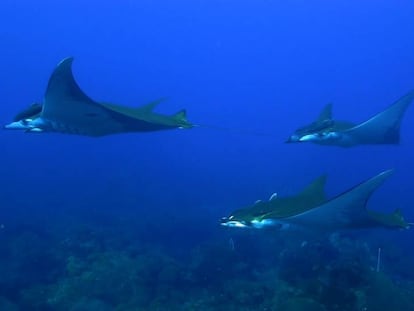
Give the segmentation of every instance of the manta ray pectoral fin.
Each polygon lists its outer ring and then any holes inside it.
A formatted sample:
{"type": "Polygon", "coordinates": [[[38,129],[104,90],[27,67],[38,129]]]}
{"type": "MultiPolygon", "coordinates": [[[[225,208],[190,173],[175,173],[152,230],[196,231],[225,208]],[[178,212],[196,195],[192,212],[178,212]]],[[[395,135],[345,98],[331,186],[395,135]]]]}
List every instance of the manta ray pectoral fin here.
{"type": "Polygon", "coordinates": [[[152,112],[159,104],[167,99],[166,97],[162,97],[147,104],[136,108],[138,110],[149,112],[152,112]]]}
{"type": "Polygon", "coordinates": [[[166,99],[164,98],[160,98],[149,103],[138,107],[130,107],[118,105],[112,103],[106,102],[100,102],[100,103],[104,108],[110,110],[108,111],[113,112],[135,119],[141,119],[145,120],[148,116],[153,114],[153,110],[163,101],[166,99]]]}
{"type": "Polygon", "coordinates": [[[49,80],[44,99],[43,109],[40,115],[46,119],[55,120],[59,122],[68,124],[75,123],[90,123],[90,116],[107,118],[107,114],[100,104],[94,101],[83,92],[78,85],[73,76],[72,68],[73,58],[69,57],[60,62],[53,72],[49,80]]]}
{"type": "Polygon", "coordinates": [[[375,224],[366,209],[366,204],[371,195],[393,172],[393,170],[387,170],[365,181],[345,192],[308,211],[290,218],[289,221],[300,225],[313,226],[316,228],[328,228],[332,229],[369,227],[375,224]]]}
{"type": "Polygon", "coordinates": [[[365,144],[398,144],[400,141],[400,130],[401,122],[406,111],[409,106],[414,100],[414,91],[411,91],[382,112],[377,114],[368,120],[353,127],[343,132],[352,138],[356,143],[365,144]]]}
{"type": "Polygon", "coordinates": [[[42,109],[40,116],[51,128],[46,130],[59,132],[84,135],[96,137],[116,133],[122,132],[123,128],[121,124],[111,116],[109,111],[101,104],[93,100],[83,92],[77,83],[73,75],[72,69],[73,57],[63,59],[51,74],[45,94],[42,109]]]}
{"type": "Polygon", "coordinates": [[[81,90],[74,78],[72,70],[73,57],[69,57],[62,60],[57,66],[53,72],[49,80],[45,95],[45,103],[43,106],[43,113],[47,113],[48,106],[64,106],[59,100],[64,103],[71,102],[79,102],[83,104],[97,104],[81,90]]]}

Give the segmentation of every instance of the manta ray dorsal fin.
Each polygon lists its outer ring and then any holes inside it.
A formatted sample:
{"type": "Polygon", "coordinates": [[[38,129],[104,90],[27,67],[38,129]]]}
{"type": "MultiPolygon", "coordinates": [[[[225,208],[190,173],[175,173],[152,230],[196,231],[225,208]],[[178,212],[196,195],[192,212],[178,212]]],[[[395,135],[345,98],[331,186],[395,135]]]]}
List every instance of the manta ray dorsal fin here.
{"type": "Polygon", "coordinates": [[[317,122],[322,122],[326,120],[331,120],[332,118],[332,103],[328,103],[328,104],[324,106],[324,107],[320,113],[316,121],[317,122]]]}
{"type": "Polygon", "coordinates": [[[413,90],[398,100],[386,109],[372,117],[368,120],[357,125],[345,131],[346,134],[351,136],[357,143],[376,144],[398,144],[400,140],[400,128],[402,119],[408,107],[414,100],[414,90],[413,90]]]}
{"type": "Polygon", "coordinates": [[[322,228],[330,228],[334,229],[347,228],[356,228],[370,226],[372,225],[373,221],[366,209],[366,203],[372,194],[393,172],[393,170],[387,170],[367,180],[318,206],[301,214],[292,217],[292,222],[308,226],[311,225],[322,228]]]}

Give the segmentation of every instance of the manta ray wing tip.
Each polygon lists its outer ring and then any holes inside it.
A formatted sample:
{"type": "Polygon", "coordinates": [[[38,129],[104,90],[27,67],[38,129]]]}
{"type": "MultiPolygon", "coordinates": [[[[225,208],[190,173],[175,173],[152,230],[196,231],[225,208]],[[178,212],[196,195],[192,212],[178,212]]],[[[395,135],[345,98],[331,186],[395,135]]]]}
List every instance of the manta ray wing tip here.
{"type": "Polygon", "coordinates": [[[70,56],[71,57],[67,57],[63,59],[59,62],[57,66],[59,67],[63,65],[69,65],[69,66],[73,63],[74,57],[70,56]]]}
{"type": "Polygon", "coordinates": [[[388,169],[380,173],[380,175],[386,175],[388,176],[393,174],[394,173],[394,169],[388,169]]]}

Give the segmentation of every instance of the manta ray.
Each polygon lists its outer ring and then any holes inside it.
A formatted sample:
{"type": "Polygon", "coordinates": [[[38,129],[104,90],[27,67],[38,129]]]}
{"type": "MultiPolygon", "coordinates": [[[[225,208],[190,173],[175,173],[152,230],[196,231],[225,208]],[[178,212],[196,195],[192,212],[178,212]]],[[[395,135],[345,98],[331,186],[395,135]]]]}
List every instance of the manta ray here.
{"type": "Polygon", "coordinates": [[[305,126],[298,129],[288,138],[287,143],[304,142],[310,142],[322,145],[349,147],[362,144],[366,145],[371,144],[399,144],[400,140],[400,127],[402,119],[408,107],[414,99],[414,90],[400,99],[383,111],[377,114],[366,121],[357,124],[345,121],[337,121],[332,118],[332,103],[325,106],[315,121],[305,126]]]}
{"type": "Polygon", "coordinates": [[[360,229],[376,227],[395,228],[408,228],[413,224],[406,221],[398,209],[391,213],[383,213],[367,209],[366,205],[372,193],[392,174],[393,170],[387,170],[330,199],[326,198],[324,189],[327,177],[324,175],[317,178],[302,191],[295,196],[281,197],[273,194],[268,201],[258,201],[253,205],[233,211],[230,216],[222,218],[220,222],[222,226],[244,228],[255,228],[274,227],[278,229],[286,229],[290,227],[313,229],[311,231],[332,231],[346,229],[360,229]]]}
{"type": "Polygon", "coordinates": [[[37,102],[15,116],[12,123],[5,126],[6,129],[17,129],[29,132],[55,132],[96,137],[119,133],[134,132],[144,132],[183,128],[191,128],[195,125],[188,122],[186,116],[186,111],[182,110],[172,115],[164,115],[153,112],[154,108],[159,104],[161,99],[140,107],[129,107],[108,103],[95,101],[86,95],[78,85],[74,78],[72,70],[73,57],[62,59],[50,76],[42,104],[37,102]]]}

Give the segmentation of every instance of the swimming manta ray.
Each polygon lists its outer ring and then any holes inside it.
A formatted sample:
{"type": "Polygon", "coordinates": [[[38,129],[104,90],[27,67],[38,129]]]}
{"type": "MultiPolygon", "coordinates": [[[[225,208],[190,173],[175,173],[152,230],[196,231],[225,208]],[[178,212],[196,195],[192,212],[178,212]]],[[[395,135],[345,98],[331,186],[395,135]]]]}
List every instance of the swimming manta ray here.
{"type": "Polygon", "coordinates": [[[315,122],[298,129],[290,136],[286,142],[290,143],[297,142],[312,142],[317,144],[347,147],[362,144],[399,144],[400,140],[400,128],[401,122],[406,110],[414,99],[414,90],[403,97],[386,109],[364,122],[357,124],[351,122],[332,120],[332,104],[326,105],[315,122]]]}
{"type": "Polygon", "coordinates": [[[94,101],[82,91],[73,77],[72,68],[73,58],[66,58],[59,63],[51,75],[42,104],[36,103],[20,113],[15,117],[13,122],[5,126],[6,129],[20,129],[29,132],[55,132],[91,136],[95,137],[119,133],[134,132],[145,132],[181,128],[190,128],[194,126],[187,121],[185,109],[173,115],[164,115],[153,112],[154,108],[159,104],[160,100],[152,102],[144,106],[132,108],[108,103],[94,101]]]}
{"type": "Polygon", "coordinates": [[[274,195],[267,201],[258,201],[251,206],[234,211],[230,216],[221,219],[221,225],[228,227],[251,228],[262,228],[271,226],[280,229],[284,229],[290,227],[309,228],[315,231],[332,231],[342,229],[358,229],[375,227],[398,228],[408,228],[413,224],[405,221],[399,210],[388,214],[366,209],[366,203],[373,192],[392,174],[392,170],[387,170],[330,199],[326,199],[324,191],[327,176],[321,176],[315,180],[297,195],[286,197],[281,197],[274,195]]]}

